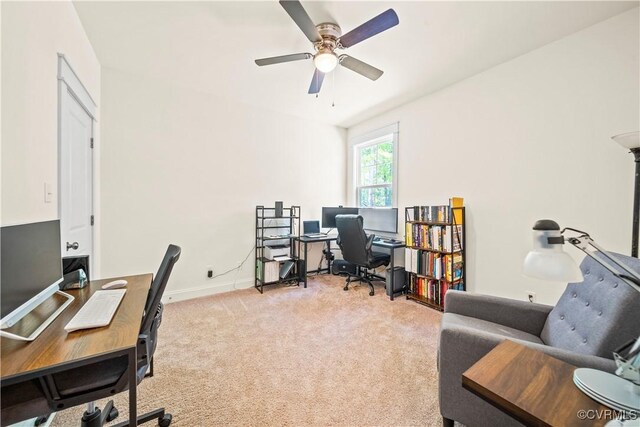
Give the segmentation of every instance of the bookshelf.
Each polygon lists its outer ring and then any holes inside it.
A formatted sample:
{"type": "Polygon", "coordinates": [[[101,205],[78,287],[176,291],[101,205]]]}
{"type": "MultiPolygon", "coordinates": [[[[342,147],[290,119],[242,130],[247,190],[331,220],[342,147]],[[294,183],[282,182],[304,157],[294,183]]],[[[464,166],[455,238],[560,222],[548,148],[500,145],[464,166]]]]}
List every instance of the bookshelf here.
{"type": "Polygon", "coordinates": [[[255,272],[254,287],[262,294],[265,286],[279,284],[299,284],[300,271],[304,271],[299,258],[295,239],[300,235],[300,206],[283,207],[281,216],[276,216],[276,207],[256,206],[255,225],[256,248],[255,253],[255,272]],[[274,258],[274,253],[280,257],[274,258]],[[281,273],[286,273],[282,278],[281,273]]]}
{"type": "Polygon", "coordinates": [[[465,291],[466,266],[465,235],[465,209],[461,198],[451,198],[449,205],[429,206],[415,206],[405,208],[405,268],[407,272],[407,298],[434,309],[444,312],[444,297],[447,291],[452,289],[465,291]]]}

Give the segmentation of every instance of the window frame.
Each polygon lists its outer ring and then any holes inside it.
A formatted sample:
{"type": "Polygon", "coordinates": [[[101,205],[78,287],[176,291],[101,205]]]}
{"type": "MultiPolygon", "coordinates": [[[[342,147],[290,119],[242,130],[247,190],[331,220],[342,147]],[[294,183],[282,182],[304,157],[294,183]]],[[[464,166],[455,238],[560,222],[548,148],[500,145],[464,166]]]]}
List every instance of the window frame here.
{"type": "Polygon", "coordinates": [[[391,207],[397,207],[398,195],[398,123],[397,123],[366,134],[351,140],[353,157],[352,168],[352,193],[357,207],[362,207],[360,197],[360,190],[363,188],[391,188],[391,207]],[[361,175],[361,150],[368,147],[379,144],[385,142],[392,142],[392,175],[390,184],[383,184],[361,185],[360,181],[361,175]]]}

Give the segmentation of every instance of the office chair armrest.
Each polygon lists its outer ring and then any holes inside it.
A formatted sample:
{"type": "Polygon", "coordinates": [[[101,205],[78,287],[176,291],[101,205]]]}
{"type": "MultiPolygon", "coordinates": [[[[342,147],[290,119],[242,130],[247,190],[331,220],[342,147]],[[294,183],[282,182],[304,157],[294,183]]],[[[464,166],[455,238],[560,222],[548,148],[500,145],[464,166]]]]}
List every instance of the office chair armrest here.
{"type": "Polygon", "coordinates": [[[372,234],[367,237],[366,248],[366,250],[369,251],[371,250],[373,241],[376,235],[372,234]]]}

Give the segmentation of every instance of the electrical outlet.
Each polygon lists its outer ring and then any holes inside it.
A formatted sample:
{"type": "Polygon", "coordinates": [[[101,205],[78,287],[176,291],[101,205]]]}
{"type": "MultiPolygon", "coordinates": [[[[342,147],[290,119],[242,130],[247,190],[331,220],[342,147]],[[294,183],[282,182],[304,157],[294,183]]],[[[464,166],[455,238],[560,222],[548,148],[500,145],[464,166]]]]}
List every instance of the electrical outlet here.
{"type": "Polygon", "coordinates": [[[535,303],[536,301],[536,293],[531,291],[526,291],[528,301],[532,303],[535,303]]]}
{"type": "Polygon", "coordinates": [[[213,278],[215,272],[212,266],[208,266],[207,269],[207,278],[211,279],[212,278],[213,278]]]}
{"type": "Polygon", "coordinates": [[[44,202],[47,203],[52,203],[53,193],[52,187],[50,183],[45,182],[44,185],[44,202]]]}

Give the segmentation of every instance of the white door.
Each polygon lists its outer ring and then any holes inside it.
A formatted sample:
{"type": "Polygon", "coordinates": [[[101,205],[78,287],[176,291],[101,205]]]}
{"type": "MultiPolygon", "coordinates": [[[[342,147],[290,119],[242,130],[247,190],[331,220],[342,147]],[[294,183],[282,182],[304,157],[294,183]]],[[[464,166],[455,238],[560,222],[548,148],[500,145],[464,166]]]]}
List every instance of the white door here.
{"type": "Polygon", "coordinates": [[[92,153],[93,120],[69,90],[67,86],[63,84],[61,89],[60,112],[60,207],[62,257],[71,256],[89,255],[92,263],[93,234],[92,229],[93,202],[92,197],[93,164],[92,153]]]}

